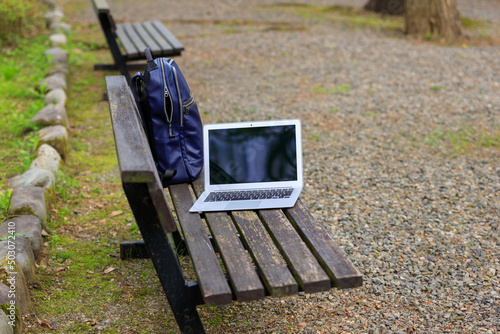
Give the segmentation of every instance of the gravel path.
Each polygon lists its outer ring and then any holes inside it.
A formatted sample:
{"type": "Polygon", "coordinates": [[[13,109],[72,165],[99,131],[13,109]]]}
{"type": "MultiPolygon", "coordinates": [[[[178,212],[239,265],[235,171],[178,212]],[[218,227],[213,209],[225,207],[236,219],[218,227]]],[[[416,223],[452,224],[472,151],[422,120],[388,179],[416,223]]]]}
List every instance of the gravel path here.
{"type": "MultiPolygon", "coordinates": [[[[230,323],[235,332],[264,333],[500,333],[500,218],[500,48],[496,46],[443,46],[419,42],[366,29],[347,28],[329,21],[291,13],[288,8],[272,6],[276,1],[267,0],[253,1],[251,6],[240,0],[196,1],[172,1],[172,10],[161,16],[186,46],[186,51],[178,61],[200,105],[205,123],[214,122],[290,118],[301,118],[304,127],[305,177],[304,201],[365,275],[364,287],[355,290],[339,291],[227,306],[224,321],[230,323]]],[[[159,7],[152,2],[109,1],[116,18],[134,20],[159,16],[159,7]]],[[[473,18],[500,19],[500,2],[492,0],[472,1],[459,1],[461,11],[473,18]]],[[[365,1],[309,1],[316,4],[354,3],[363,5],[365,1]]]]}

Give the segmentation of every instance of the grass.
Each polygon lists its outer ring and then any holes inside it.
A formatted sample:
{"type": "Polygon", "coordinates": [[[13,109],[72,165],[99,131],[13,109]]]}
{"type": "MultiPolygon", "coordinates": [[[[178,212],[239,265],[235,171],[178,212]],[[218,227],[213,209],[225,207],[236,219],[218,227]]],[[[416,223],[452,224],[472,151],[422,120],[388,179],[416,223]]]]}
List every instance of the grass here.
{"type": "Polygon", "coordinates": [[[392,33],[397,32],[402,32],[404,29],[404,21],[402,17],[389,17],[362,10],[362,9],[350,6],[323,6],[295,3],[282,3],[271,6],[278,11],[287,11],[291,12],[297,16],[305,19],[320,22],[328,22],[334,24],[341,24],[353,29],[381,30],[392,33]]]}
{"type": "Polygon", "coordinates": [[[474,129],[466,127],[467,128],[456,130],[442,130],[435,128],[430,131],[431,132],[424,137],[424,143],[432,147],[434,147],[444,151],[451,151],[457,154],[463,154],[471,152],[479,148],[493,148],[500,149],[500,128],[495,131],[497,132],[489,132],[482,130],[474,129]]]}
{"type": "Polygon", "coordinates": [[[332,87],[327,88],[321,85],[315,87],[314,91],[318,93],[326,94],[345,93],[350,91],[351,90],[351,86],[347,84],[339,84],[339,85],[332,87]]]}
{"type": "MultiPolygon", "coordinates": [[[[48,45],[45,37],[39,37],[27,40],[19,40],[17,46],[0,54],[0,90],[3,94],[0,103],[0,116],[2,120],[0,127],[0,144],[3,149],[0,154],[0,192],[5,192],[6,186],[5,182],[9,178],[22,173],[28,169],[32,159],[32,154],[37,141],[37,126],[30,124],[29,120],[44,106],[43,95],[35,89],[35,84],[44,78],[48,63],[42,53],[48,45]]],[[[6,215],[2,211],[2,218],[6,215]]]]}

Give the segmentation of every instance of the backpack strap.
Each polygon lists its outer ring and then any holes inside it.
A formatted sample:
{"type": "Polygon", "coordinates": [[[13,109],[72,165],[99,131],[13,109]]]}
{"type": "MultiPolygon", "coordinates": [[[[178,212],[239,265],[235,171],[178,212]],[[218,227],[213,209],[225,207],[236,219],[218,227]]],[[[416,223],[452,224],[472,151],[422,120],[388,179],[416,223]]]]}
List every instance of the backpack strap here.
{"type": "Polygon", "coordinates": [[[150,71],[158,68],[158,67],[154,61],[150,47],[148,47],[144,50],[145,52],[145,53],[147,61],[147,66],[146,71],[150,71]]]}

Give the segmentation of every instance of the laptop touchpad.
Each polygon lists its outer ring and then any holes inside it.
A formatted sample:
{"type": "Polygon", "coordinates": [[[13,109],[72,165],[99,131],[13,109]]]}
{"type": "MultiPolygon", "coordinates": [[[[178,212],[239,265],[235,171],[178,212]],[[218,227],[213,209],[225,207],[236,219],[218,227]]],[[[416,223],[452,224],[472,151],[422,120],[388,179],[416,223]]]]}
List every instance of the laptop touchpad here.
{"type": "Polygon", "coordinates": [[[230,202],[226,205],[225,209],[228,210],[238,210],[253,209],[258,208],[259,204],[260,206],[261,201],[257,201],[253,200],[251,201],[242,201],[230,202]]]}

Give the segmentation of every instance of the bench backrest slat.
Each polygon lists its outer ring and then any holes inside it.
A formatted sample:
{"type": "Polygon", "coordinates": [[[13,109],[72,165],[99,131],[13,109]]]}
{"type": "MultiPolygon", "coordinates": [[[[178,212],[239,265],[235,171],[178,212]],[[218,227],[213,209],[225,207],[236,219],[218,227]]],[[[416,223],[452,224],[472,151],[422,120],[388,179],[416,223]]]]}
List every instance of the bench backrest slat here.
{"type": "Polygon", "coordinates": [[[134,113],[134,102],[130,90],[124,77],[122,76],[107,76],[106,81],[108,89],[108,95],[110,103],[110,111],[111,115],[119,165],[123,182],[152,183],[156,182],[157,178],[157,172],[144,131],[137,119],[138,115],[134,113]]]}
{"type": "Polygon", "coordinates": [[[120,168],[121,178],[123,183],[143,183],[147,185],[150,198],[158,214],[158,217],[162,226],[166,232],[172,232],[177,230],[176,226],[165,198],[164,194],[145,134],[140,122],[139,116],[130,90],[124,77],[122,76],[107,76],[106,80],[109,103],[118,161],[120,168]]]}
{"type": "Polygon", "coordinates": [[[109,5],[108,4],[105,0],[92,0],[94,9],[96,13],[96,14],[105,13],[109,13],[110,9],[109,5]]]}

